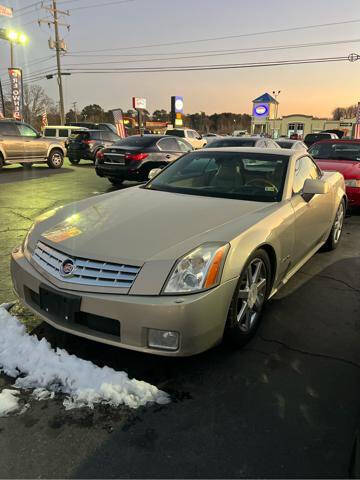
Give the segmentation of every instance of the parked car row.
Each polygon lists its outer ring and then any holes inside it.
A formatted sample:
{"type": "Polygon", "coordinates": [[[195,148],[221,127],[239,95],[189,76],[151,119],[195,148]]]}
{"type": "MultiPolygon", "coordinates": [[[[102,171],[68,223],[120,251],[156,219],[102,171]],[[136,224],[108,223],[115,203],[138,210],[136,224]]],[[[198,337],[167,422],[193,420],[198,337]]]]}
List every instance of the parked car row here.
{"type": "Polygon", "coordinates": [[[143,182],[147,181],[151,170],[163,168],[186,153],[201,147],[207,149],[241,147],[249,147],[267,149],[283,149],[306,152],[310,143],[309,153],[323,171],[339,171],[345,178],[346,190],[350,206],[360,206],[360,140],[340,140],[334,132],[323,132],[307,135],[304,142],[287,138],[273,139],[255,136],[229,136],[223,137],[210,133],[208,137],[209,142],[194,130],[188,129],[175,129],[167,130],[165,135],[136,135],[122,139],[110,128],[103,125],[92,124],[67,126],[47,126],[43,136],[30,126],[22,122],[10,120],[0,120],[0,169],[8,164],[20,163],[27,169],[35,163],[46,163],[51,168],[61,168],[66,154],[72,164],[78,164],[83,158],[94,162],[97,175],[108,178],[113,185],[119,185],[125,180],[143,182]],[[66,148],[61,138],[65,139],[70,135],[66,148]]]}

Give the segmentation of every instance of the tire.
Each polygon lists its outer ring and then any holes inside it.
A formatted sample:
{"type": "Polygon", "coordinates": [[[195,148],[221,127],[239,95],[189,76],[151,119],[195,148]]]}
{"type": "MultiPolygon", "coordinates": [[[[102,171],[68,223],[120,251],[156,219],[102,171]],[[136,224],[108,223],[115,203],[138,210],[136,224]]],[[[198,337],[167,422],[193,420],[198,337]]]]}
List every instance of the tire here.
{"type": "Polygon", "coordinates": [[[112,177],[110,178],[108,178],[108,179],[112,185],[117,186],[123,185],[122,184],[124,180],[122,179],[120,179],[112,177]]]}
{"type": "Polygon", "coordinates": [[[80,158],[68,157],[69,162],[74,165],[75,165],[79,164],[80,160],[80,158]]]}
{"type": "Polygon", "coordinates": [[[5,165],[5,163],[3,158],[1,154],[0,155],[0,171],[5,165]]]}
{"type": "Polygon", "coordinates": [[[271,290],[271,265],[268,254],[262,249],[258,249],[248,259],[242,271],[231,302],[225,327],[224,336],[224,340],[236,347],[241,347],[247,343],[254,335],[260,323],[262,310],[271,290]],[[261,283],[261,288],[258,287],[261,283]]]}
{"type": "Polygon", "coordinates": [[[324,246],[324,250],[329,251],[335,250],[338,246],[340,242],[341,236],[343,231],[343,227],[346,211],[346,207],[345,202],[346,201],[342,200],[338,208],[337,212],[335,216],[334,222],[328,238],[324,246]]]}
{"type": "Polygon", "coordinates": [[[62,151],[58,149],[53,149],[50,153],[50,154],[47,161],[48,167],[54,169],[58,169],[62,167],[64,160],[64,156],[62,151]]]}
{"type": "Polygon", "coordinates": [[[33,163],[29,162],[27,163],[21,163],[22,166],[26,169],[31,169],[33,165],[33,163]]]}

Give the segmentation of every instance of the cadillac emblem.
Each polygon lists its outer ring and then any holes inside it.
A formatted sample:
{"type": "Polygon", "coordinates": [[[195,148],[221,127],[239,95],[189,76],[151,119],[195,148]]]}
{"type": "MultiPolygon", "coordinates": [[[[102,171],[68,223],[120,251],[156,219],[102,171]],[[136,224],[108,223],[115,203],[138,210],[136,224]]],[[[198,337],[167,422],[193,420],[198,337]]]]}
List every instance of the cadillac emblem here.
{"type": "Polygon", "coordinates": [[[60,275],[64,277],[71,277],[74,273],[76,269],[76,266],[73,260],[69,259],[66,259],[61,263],[60,268],[60,275]]]}

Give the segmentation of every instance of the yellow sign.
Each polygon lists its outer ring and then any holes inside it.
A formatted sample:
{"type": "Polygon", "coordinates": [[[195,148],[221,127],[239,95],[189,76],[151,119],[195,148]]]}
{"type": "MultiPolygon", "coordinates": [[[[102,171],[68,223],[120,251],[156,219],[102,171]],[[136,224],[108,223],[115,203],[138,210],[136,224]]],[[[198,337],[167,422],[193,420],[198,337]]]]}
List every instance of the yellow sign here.
{"type": "Polygon", "coordinates": [[[175,121],[175,126],[183,126],[183,120],[181,119],[176,118],[175,121]]]}

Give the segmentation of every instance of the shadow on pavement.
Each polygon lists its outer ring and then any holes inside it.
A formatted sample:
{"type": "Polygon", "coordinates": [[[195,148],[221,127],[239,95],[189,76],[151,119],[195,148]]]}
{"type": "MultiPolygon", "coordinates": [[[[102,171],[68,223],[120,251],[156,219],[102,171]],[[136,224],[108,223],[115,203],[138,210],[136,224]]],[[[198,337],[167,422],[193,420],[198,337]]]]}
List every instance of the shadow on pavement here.
{"type": "Polygon", "coordinates": [[[280,299],[270,301],[264,313],[263,322],[256,337],[242,350],[237,351],[222,345],[195,357],[185,358],[156,357],[109,347],[60,333],[43,323],[34,332],[40,337],[44,336],[55,346],[65,347],[68,351],[101,366],[105,365],[128,372],[129,376],[147,381],[170,393],[173,400],[170,405],[145,408],[123,414],[129,419],[108,416],[112,433],[71,473],[74,478],[158,477],[173,478],[201,477],[210,478],[293,478],[341,478],[349,476],[352,450],[360,412],[360,282],[359,273],[360,261],[358,257],[340,260],[315,275],[299,279],[295,276],[280,299]]]}
{"type": "Polygon", "coordinates": [[[32,180],[41,178],[48,177],[55,175],[70,173],[72,172],[72,168],[63,167],[59,169],[51,169],[47,166],[41,165],[37,165],[29,169],[24,169],[22,166],[8,169],[5,166],[0,172],[0,184],[4,184],[22,181],[28,180],[32,180]]]}

